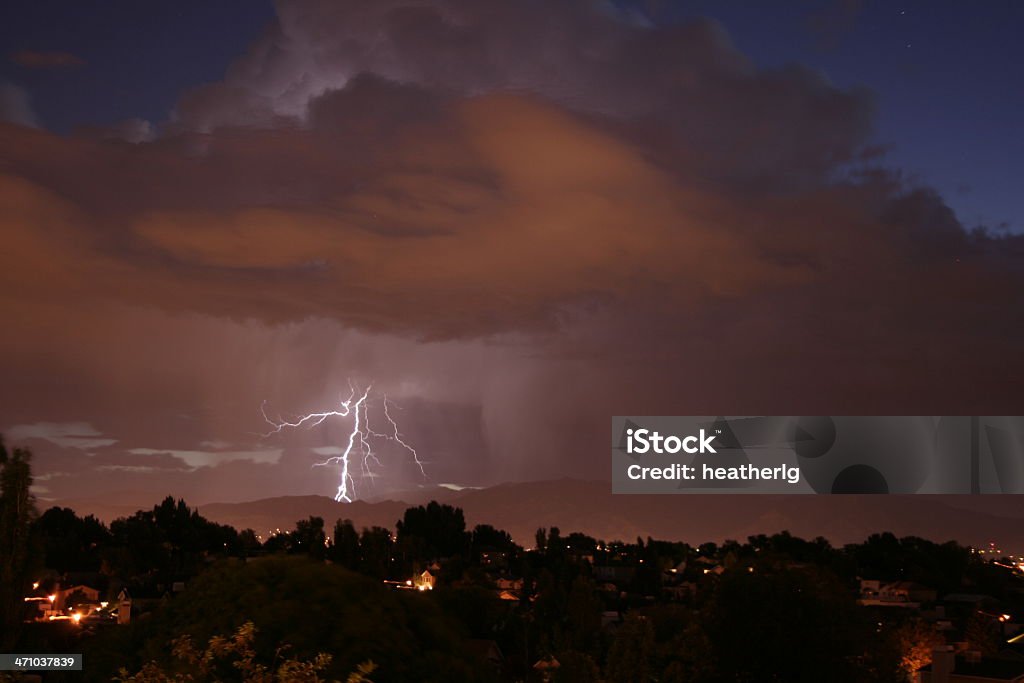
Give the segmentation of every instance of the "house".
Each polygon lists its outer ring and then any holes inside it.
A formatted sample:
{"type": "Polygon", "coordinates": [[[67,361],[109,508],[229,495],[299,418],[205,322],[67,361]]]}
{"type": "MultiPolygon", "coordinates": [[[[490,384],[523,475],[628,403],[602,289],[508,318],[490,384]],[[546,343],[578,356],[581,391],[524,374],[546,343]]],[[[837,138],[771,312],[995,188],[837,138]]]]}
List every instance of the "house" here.
{"type": "Polygon", "coordinates": [[[877,599],[881,590],[882,581],[869,579],[860,579],[860,595],[862,599],[877,599]]]}
{"type": "Polygon", "coordinates": [[[913,608],[918,608],[923,603],[935,602],[937,596],[936,591],[924,585],[910,581],[884,582],[876,580],[866,580],[862,579],[860,587],[860,604],[870,606],[895,606],[913,608]]]}
{"type": "Polygon", "coordinates": [[[45,621],[60,614],[55,608],[54,604],[56,597],[55,593],[48,596],[31,596],[24,599],[25,603],[34,603],[38,611],[31,617],[38,621],[45,621]]]}
{"type": "Polygon", "coordinates": [[[433,590],[436,582],[435,576],[428,570],[424,570],[423,572],[413,577],[412,582],[413,587],[420,591],[433,590]]]}
{"type": "Polygon", "coordinates": [[[82,601],[98,601],[99,597],[99,590],[90,586],[80,584],[65,588],[57,591],[57,603],[61,606],[70,606],[70,603],[82,601]]]}
{"type": "Polygon", "coordinates": [[[949,646],[933,650],[933,663],[921,668],[916,674],[916,683],[993,683],[997,682],[1024,683],[1024,662],[1020,661],[1000,659],[983,659],[979,657],[957,656],[949,646]]]}
{"type": "Polygon", "coordinates": [[[937,595],[936,591],[928,587],[918,583],[909,581],[901,581],[883,585],[880,591],[880,598],[885,601],[894,602],[914,602],[918,603],[927,602],[935,602],[937,595]]]}
{"type": "Polygon", "coordinates": [[[549,655],[539,660],[533,665],[533,669],[540,673],[542,681],[546,682],[551,680],[552,673],[561,666],[557,659],[553,655],[549,655]]]}
{"type": "Polygon", "coordinates": [[[522,590],[523,584],[523,579],[502,578],[498,578],[495,583],[497,588],[500,590],[509,591],[518,591],[522,590]]]}
{"type": "Polygon", "coordinates": [[[685,560],[670,568],[666,569],[662,573],[662,581],[666,584],[677,584],[684,580],[683,579],[687,565],[685,560]]]}

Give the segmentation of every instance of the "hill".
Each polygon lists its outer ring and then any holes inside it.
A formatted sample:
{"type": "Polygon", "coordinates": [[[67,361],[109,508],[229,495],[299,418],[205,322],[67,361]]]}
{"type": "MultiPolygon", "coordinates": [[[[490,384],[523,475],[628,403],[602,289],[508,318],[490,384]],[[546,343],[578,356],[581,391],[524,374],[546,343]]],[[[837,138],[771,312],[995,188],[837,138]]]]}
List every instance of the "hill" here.
{"type": "MultiPolygon", "coordinates": [[[[1024,507],[1018,497],[912,496],[812,496],[715,495],[637,496],[611,495],[607,483],[561,480],[508,484],[446,496],[444,501],[464,509],[468,525],[487,523],[508,530],[519,543],[530,547],[537,527],[559,526],[564,532],[580,531],[598,538],[631,540],[639,536],[699,543],[787,530],[801,537],[823,536],[837,544],[860,541],[872,533],[890,530],[898,536],[916,535],[938,541],[953,540],[979,546],[995,540],[1005,548],[1024,549],[1024,527],[1013,509],[1024,515],[1024,507]]],[[[358,527],[376,525],[392,528],[407,506],[405,501],[338,503],[322,496],[274,498],[246,503],[205,505],[200,512],[215,521],[255,529],[292,528],[296,520],[311,515],[323,517],[331,525],[336,518],[350,517],[358,527]]]]}
{"type": "MultiPolygon", "coordinates": [[[[809,538],[823,536],[835,544],[861,541],[873,532],[891,531],[898,536],[915,535],[941,542],[951,540],[977,546],[997,541],[1006,551],[1024,552],[1024,496],[934,496],[862,495],[830,496],[802,495],[787,496],[711,494],[671,495],[612,495],[607,482],[564,480],[501,484],[490,488],[455,492],[445,488],[436,498],[464,509],[468,526],[484,522],[509,531],[518,543],[531,547],[536,528],[558,526],[564,533],[579,531],[604,540],[632,540],[639,536],[696,543],[732,539],[743,540],[752,535],[787,530],[798,536],[809,538]]],[[[351,518],[357,527],[377,525],[392,528],[409,504],[420,504],[429,497],[419,490],[407,500],[341,503],[322,496],[285,496],[240,503],[214,503],[199,506],[200,513],[211,520],[264,534],[274,529],[292,529],[296,521],[312,515],[324,518],[329,529],[338,518],[351,518]]],[[[64,501],[81,514],[92,513],[109,521],[111,510],[64,501]]]]}

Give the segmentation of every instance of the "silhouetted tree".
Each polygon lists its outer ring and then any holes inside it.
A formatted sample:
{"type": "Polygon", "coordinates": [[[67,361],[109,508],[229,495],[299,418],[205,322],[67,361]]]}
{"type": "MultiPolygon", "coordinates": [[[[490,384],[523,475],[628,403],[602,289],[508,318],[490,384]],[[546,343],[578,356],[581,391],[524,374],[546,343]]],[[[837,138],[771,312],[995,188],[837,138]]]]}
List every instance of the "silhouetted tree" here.
{"type": "Polygon", "coordinates": [[[335,563],[355,571],[359,568],[360,556],[359,534],[350,519],[337,520],[334,528],[333,541],[328,553],[330,559],[335,563]]]}
{"type": "Polygon", "coordinates": [[[382,579],[388,577],[393,548],[393,540],[390,530],[375,526],[368,529],[363,529],[360,539],[360,571],[370,576],[382,579]]]}
{"type": "Polygon", "coordinates": [[[324,530],[324,520],[320,517],[311,516],[305,520],[299,520],[296,524],[296,528],[291,537],[292,542],[291,553],[297,553],[306,554],[315,559],[323,560],[326,554],[326,536],[324,530]]]}
{"type": "MultiPolygon", "coordinates": [[[[187,633],[201,649],[216,636],[233,633],[248,621],[260,626],[253,643],[255,661],[271,668],[284,657],[312,661],[321,653],[331,653],[332,659],[321,675],[323,679],[343,681],[360,663],[371,660],[380,666],[370,677],[380,683],[415,681],[426,683],[471,683],[494,680],[477,670],[478,661],[472,654],[459,627],[432,601],[412,591],[398,591],[378,581],[306,557],[281,555],[262,558],[252,562],[226,560],[214,564],[190,582],[185,591],[162,606],[149,620],[142,620],[128,629],[104,629],[81,644],[91,680],[109,680],[122,666],[135,673],[150,660],[169,674],[201,672],[174,657],[167,645],[187,633]],[[282,643],[291,647],[280,653],[282,643]]],[[[242,676],[230,667],[216,671],[222,681],[238,681],[242,676]]],[[[197,675],[197,681],[210,679],[197,675]]]]}
{"type": "Polygon", "coordinates": [[[850,591],[835,576],[816,570],[785,570],[769,573],[749,573],[741,569],[723,574],[713,596],[703,607],[698,623],[706,638],[700,640],[706,647],[703,652],[694,653],[693,660],[703,658],[712,673],[706,680],[718,682],[754,680],[821,681],[821,672],[828,671],[828,679],[837,683],[870,680],[894,680],[899,678],[899,661],[884,644],[867,612],[858,607],[850,591]]]}
{"type": "Polygon", "coordinates": [[[593,581],[587,577],[580,575],[573,580],[568,596],[566,611],[567,624],[569,631],[569,640],[573,649],[585,653],[592,653],[597,649],[601,626],[601,616],[602,604],[596,593],[596,587],[593,581]]]}
{"type": "Polygon", "coordinates": [[[62,574],[71,571],[97,571],[101,564],[101,550],[111,542],[111,535],[106,526],[92,515],[80,519],[71,508],[52,507],[44,512],[35,523],[34,532],[40,540],[44,553],[45,566],[62,574]]]}
{"type": "Polygon", "coordinates": [[[238,546],[241,556],[248,557],[258,553],[262,547],[257,535],[253,529],[248,528],[238,532],[238,546]]]}
{"type": "Polygon", "coordinates": [[[121,574],[132,576],[148,573],[171,575],[194,574],[206,556],[236,554],[238,549],[238,534],[232,527],[214,523],[200,516],[198,512],[189,508],[183,500],[176,501],[169,496],[150,511],[138,511],[132,516],[115,520],[111,523],[110,530],[115,548],[110,554],[112,563],[121,574]]]}
{"type": "Polygon", "coordinates": [[[426,505],[408,508],[405,512],[402,520],[396,524],[398,538],[405,552],[413,559],[438,559],[463,553],[468,547],[468,534],[466,533],[464,515],[461,509],[432,501],[426,505]]]}
{"type": "Polygon", "coordinates": [[[31,453],[25,449],[16,448],[9,454],[0,436],[0,650],[12,648],[20,630],[24,605],[23,597],[30,584],[31,579],[29,575],[33,557],[30,548],[30,530],[35,514],[34,501],[29,489],[32,483],[30,463],[31,453]]]}
{"type": "Polygon", "coordinates": [[[547,529],[542,527],[536,530],[535,535],[535,549],[540,552],[545,552],[547,547],[547,529]]]}
{"type": "Polygon", "coordinates": [[[475,555],[482,550],[491,549],[506,552],[511,551],[514,545],[511,536],[507,532],[498,529],[488,524],[476,525],[471,534],[471,547],[475,555]]]}
{"type": "Polygon", "coordinates": [[[556,657],[560,665],[555,671],[553,679],[556,683],[597,683],[600,679],[598,667],[592,658],[584,653],[569,650],[561,653],[556,657]]]}
{"type": "Polygon", "coordinates": [[[630,615],[621,626],[615,636],[608,656],[607,679],[610,683],[648,683],[651,675],[651,661],[654,645],[654,632],[651,622],[643,616],[630,615]]]}

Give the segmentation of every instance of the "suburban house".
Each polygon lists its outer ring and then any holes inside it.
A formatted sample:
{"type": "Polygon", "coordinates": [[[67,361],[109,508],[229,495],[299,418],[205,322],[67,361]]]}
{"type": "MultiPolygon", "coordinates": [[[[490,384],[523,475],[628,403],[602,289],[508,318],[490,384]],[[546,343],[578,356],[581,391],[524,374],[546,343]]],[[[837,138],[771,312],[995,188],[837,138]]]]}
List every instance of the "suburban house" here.
{"type": "Polygon", "coordinates": [[[934,602],[937,598],[937,592],[926,586],[912,581],[886,582],[862,579],[860,589],[860,601],[862,605],[919,607],[922,603],[934,602]]]}
{"type": "Polygon", "coordinates": [[[420,591],[433,590],[435,586],[436,580],[435,576],[428,570],[424,570],[423,572],[413,577],[412,581],[415,588],[420,591]]]}

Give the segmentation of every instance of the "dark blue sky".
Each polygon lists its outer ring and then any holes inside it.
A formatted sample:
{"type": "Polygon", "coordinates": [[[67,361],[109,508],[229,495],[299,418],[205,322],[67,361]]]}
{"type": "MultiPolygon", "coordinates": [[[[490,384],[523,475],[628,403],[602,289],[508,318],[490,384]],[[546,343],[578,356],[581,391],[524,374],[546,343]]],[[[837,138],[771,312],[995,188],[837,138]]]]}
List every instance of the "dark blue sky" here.
{"type": "Polygon", "coordinates": [[[39,118],[45,126],[62,133],[79,124],[105,124],[136,117],[154,121],[164,120],[184,89],[222,78],[227,65],[244,50],[274,18],[273,3],[263,0],[217,0],[213,2],[135,2],[128,0],[90,3],[56,0],[41,0],[37,2],[9,3],[0,13],[0,40],[6,56],[21,50],[69,52],[82,58],[86,65],[75,69],[27,69],[5,58],[0,77],[28,89],[39,118]]]}
{"type": "MultiPolygon", "coordinates": [[[[696,0],[688,2],[641,2],[654,22],[672,22],[704,14],[724,24],[740,49],[763,67],[799,62],[823,71],[839,86],[865,85],[877,93],[876,141],[888,148],[887,163],[903,168],[914,179],[937,187],[967,227],[1007,225],[1016,232],[1024,231],[1024,205],[1019,199],[1020,178],[1024,178],[1024,141],[1019,120],[1024,109],[1024,41],[1019,40],[1024,22],[1024,3],[1014,0],[961,1],[919,0],[905,2],[836,0],[775,3],[728,0],[696,0]]],[[[184,89],[221,78],[225,68],[273,20],[274,8],[267,0],[200,2],[139,2],[119,0],[96,3],[39,0],[8,4],[0,15],[0,41],[7,55],[21,50],[69,52],[82,58],[86,65],[71,69],[29,69],[5,59],[0,67],[0,79],[26,88],[42,125],[64,133],[79,124],[104,124],[135,117],[162,121],[184,89]]]]}
{"type": "Polygon", "coordinates": [[[966,226],[985,224],[993,228],[1006,221],[1017,232],[1024,230],[1024,206],[1017,190],[1024,175],[1024,138],[1021,121],[1024,110],[1024,3],[1008,0],[963,1],[937,0],[838,2],[755,3],[732,0],[706,0],[681,4],[687,14],[709,14],[725,24],[739,47],[764,67],[797,61],[822,70],[839,86],[865,85],[877,95],[876,140],[889,148],[888,159],[925,183],[938,187],[966,226]]]}

